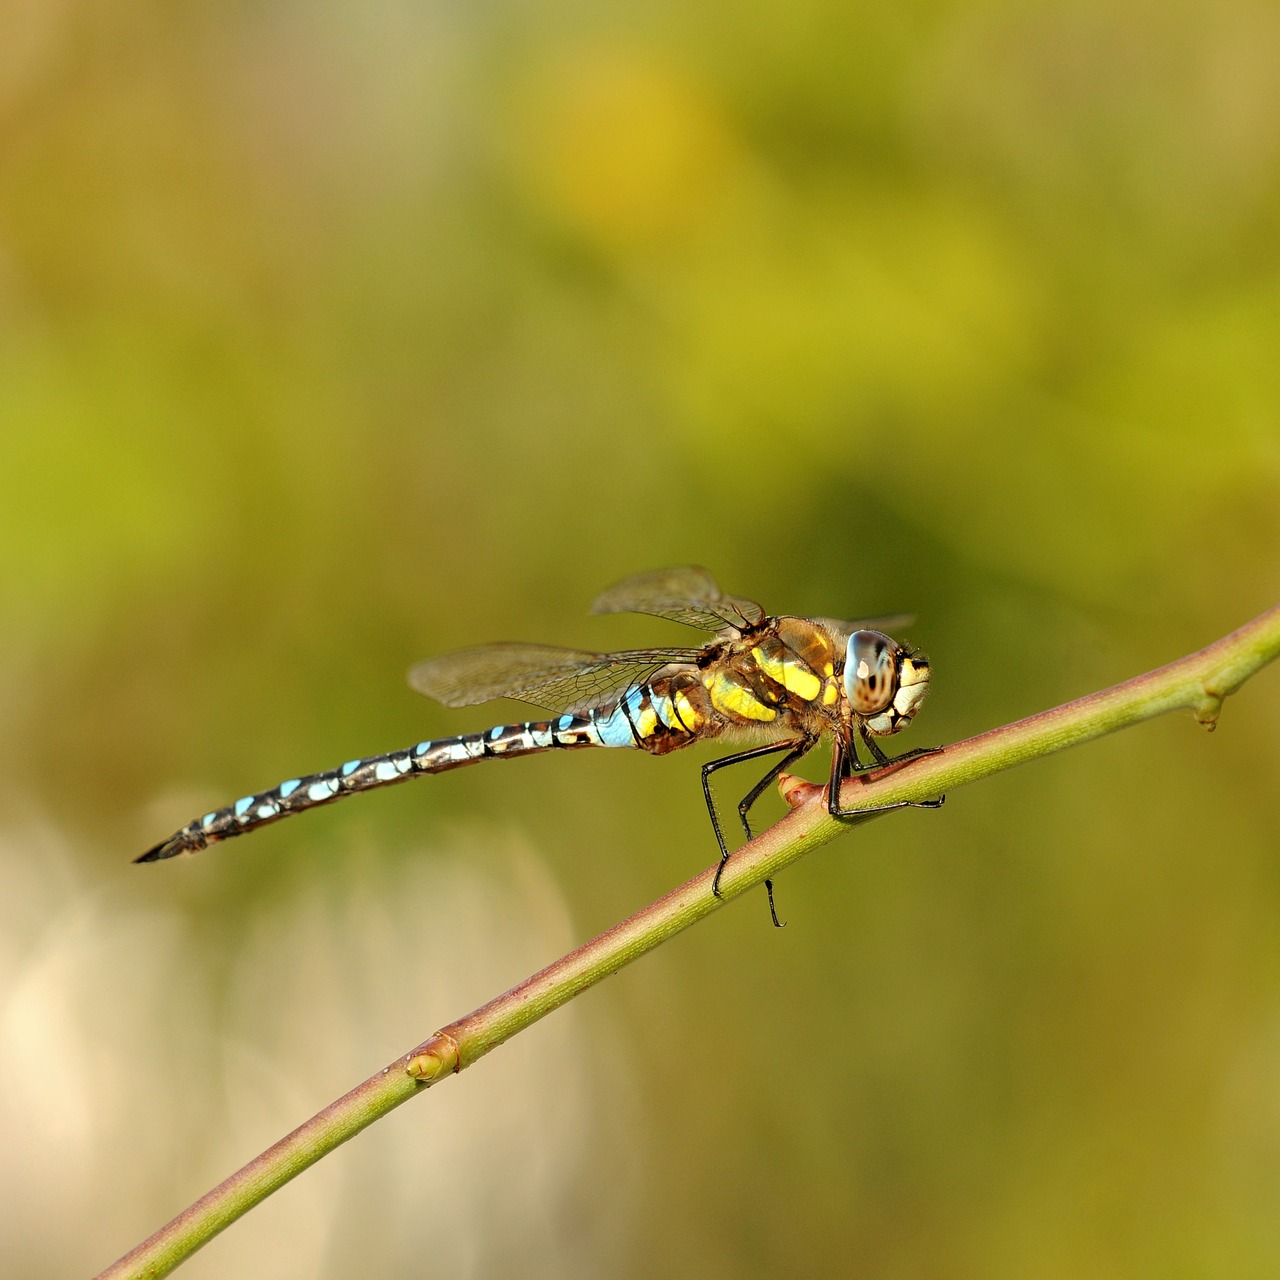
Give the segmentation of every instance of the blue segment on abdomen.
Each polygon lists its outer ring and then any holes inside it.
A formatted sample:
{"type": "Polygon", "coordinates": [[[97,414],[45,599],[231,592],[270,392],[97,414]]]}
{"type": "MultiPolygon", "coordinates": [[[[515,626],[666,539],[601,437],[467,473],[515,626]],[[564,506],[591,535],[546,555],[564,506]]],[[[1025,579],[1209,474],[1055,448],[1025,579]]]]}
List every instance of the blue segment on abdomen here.
{"type": "Polygon", "coordinates": [[[607,714],[599,714],[595,717],[594,724],[602,745],[606,747],[634,747],[636,743],[634,732],[623,708],[620,704],[607,714]]]}

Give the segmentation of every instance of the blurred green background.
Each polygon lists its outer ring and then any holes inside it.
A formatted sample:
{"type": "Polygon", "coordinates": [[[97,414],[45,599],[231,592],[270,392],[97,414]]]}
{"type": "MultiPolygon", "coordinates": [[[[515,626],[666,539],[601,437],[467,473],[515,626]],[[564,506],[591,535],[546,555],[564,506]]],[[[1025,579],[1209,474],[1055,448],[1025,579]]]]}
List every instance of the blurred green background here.
{"type": "MultiPolygon", "coordinates": [[[[606,751],[468,770],[342,804],[184,861],[136,869],[129,858],[196,814],[280,779],[520,711],[445,712],[408,692],[402,674],[423,655],[495,638],[619,648],[691,637],[656,620],[584,617],[594,593],[627,572],[694,560],[774,611],[844,615],[910,608],[935,670],[933,695],[902,746],[952,741],[1135,674],[1215,639],[1280,598],[1280,13],[1263,1],[603,6],[0,0],[0,1238],[5,1276],[92,1273],[284,1132],[419,1039],[712,862],[694,751],[662,761],[606,751]]],[[[1266,671],[1229,704],[1215,736],[1173,717],[954,794],[943,812],[896,815],[833,844],[780,879],[781,932],[751,895],[344,1148],[209,1246],[183,1275],[273,1277],[862,1275],[876,1277],[1274,1276],[1280,1268],[1280,672],[1266,671]]]]}

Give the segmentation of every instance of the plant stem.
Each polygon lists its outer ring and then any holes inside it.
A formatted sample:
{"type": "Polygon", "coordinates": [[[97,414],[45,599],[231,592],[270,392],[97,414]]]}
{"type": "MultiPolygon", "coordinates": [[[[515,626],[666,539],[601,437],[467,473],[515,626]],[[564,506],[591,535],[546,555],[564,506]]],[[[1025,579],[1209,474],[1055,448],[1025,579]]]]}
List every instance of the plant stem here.
{"type": "MultiPolygon", "coordinates": [[[[794,811],[734,854],[721,880],[721,898],[711,895],[714,866],[499,997],[441,1030],[320,1112],[214,1189],[101,1274],[98,1280],[164,1276],[229,1224],[311,1164],[426,1087],[463,1069],[522,1029],[840,833],[878,814],[841,822],[827,814],[824,788],[786,783],[783,790],[794,811]]],[[[1127,682],[963,741],[937,753],[846,780],[840,800],[846,808],[925,800],[998,772],[1176,709],[1189,709],[1209,730],[1214,727],[1224,699],[1280,653],[1279,605],[1203,650],[1127,682]]]]}

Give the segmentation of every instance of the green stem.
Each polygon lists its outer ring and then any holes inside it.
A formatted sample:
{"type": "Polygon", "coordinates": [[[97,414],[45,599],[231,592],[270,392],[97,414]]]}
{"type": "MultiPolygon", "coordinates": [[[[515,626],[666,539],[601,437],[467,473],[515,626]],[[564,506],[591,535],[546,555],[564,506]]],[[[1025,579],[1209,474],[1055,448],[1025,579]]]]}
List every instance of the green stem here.
{"type": "MultiPolygon", "coordinates": [[[[722,878],[720,900],[711,894],[713,867],[479,1009],[444,1028],[338,1100],[249,1163],[105,1271],[98,1280],[164,1276],[225,1227],[314,1162],[417,1093],[465,1067],[571,998],[836,836],[847,825],[828,816],[824,788],[794,784],[784,788],[794,811],[735,853],[722,878]]],[[[1280,655],[1280,604],[1209,647],[1145,675],[949,747],[937,753],[845,781],[841,799],[846,808],[925,800],[1021,763],[1076,745],[1175,709],[1187,709],[1212,730],[1224,699],[1260,668],[1280,655]]]]}

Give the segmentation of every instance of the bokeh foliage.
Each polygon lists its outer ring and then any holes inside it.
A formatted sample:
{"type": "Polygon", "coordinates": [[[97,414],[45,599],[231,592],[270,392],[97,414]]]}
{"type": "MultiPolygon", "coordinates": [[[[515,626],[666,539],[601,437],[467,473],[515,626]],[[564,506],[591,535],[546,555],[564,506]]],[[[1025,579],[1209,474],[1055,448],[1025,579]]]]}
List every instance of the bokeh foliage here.
{"type": "MultiPolygon", "coordinates": [[[[842,614],[914,608],[937,685],[907,745],[954,739],[1135,673],[1211,640],[1276,601],[1280,528],[1280,17],[1259,0],[866,5],[522,6],[0,0],[0,763],[0,998],[4,1128],[0,1260],[7,1275],[93,1270],[382,1060],[711,861],[694,759],[547,758],[451,775],[286,823],[191,863],[132,870],[127,858],[196,812],[292,774],[479,721],[416,701],[400,675],[427,652],[499,637],[608,647],[686,638],[652,621],[582,618],[594,591],[631,570],[693,559],[775,610],[842,614]]],[[[742,903],[528,1037],[561,1065],[551,1081],[519,1045],[385,1123],[200,1256],[192,1274],[418,1275],[425,1255],[475,1273],[950,1276],[1273,1275],[1280,1262],[1280,980],[1276,848],[1280,697],[1273,672],[1244,690],[1211,740],[1187,721],[1153,725],[859,832],[779,883],[786,932],[769,931],[763,901],[742,903]]]]}

